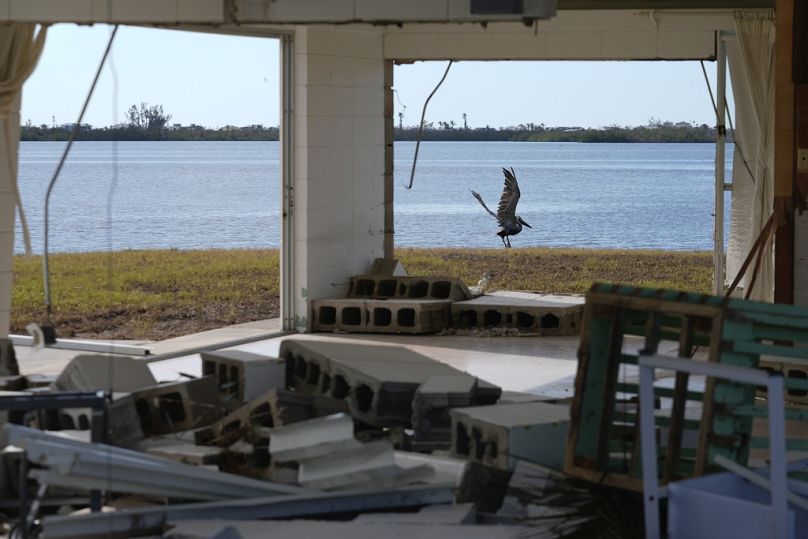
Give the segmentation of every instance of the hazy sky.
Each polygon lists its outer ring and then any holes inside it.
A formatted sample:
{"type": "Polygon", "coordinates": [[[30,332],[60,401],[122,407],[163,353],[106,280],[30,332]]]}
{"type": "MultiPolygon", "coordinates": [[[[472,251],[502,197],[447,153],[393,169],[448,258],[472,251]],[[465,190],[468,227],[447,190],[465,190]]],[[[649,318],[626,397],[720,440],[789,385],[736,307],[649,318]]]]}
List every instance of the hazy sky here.
{"type": "MultiPolygon", "coordinates": [[[[462,114],[467,113],[470,127],[488,126],[497,127],[531,122],[554,126],[644,125],[651,119],[715,124],[714,115],[699,62],[455,62],[445,82],[430,103],[426,121],[453,121],[462,126],[462,114]]],[[[117,77],[117,95],[110,65],[105,69],[84,121],[98,127],[124,121],[126,108],[135,103],[161,104],[172,117],[171,123],[198,124],[213,127],[256,124],[277,125],[279,109],[278,41],[271,39],[234,37],[175,31],[120,27],[111,57],[117,77]]],[[[110,26],[58,25],[50,28],[41,62],[23,89],[22,121],[38,124],[75,122],[110,34],[110,26]]],[[[444,71],[446,62],[423,62],[395,67],[396,113],[403,111],[406,126],[419,122],[422,104],[444,71]]],[[[715,64],[707,63],[708,74],[714,79],[715,64]]]]}

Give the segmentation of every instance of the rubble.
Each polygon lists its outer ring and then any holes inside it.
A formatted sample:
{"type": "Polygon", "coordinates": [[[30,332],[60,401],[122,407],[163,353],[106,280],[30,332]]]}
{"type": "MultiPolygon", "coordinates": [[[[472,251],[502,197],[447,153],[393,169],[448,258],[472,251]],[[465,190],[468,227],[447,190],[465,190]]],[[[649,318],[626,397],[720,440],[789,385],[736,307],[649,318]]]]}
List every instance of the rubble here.
{"type": "Polygon", "coordinates": [[[420,299],[379,299],[344,298],[340,299],[320,299],[311,301],[311,331],[342,331],[353,332],[421,334],[436,333],[450,327],[450,311],[452,303],[448,300],[420,299]]]}

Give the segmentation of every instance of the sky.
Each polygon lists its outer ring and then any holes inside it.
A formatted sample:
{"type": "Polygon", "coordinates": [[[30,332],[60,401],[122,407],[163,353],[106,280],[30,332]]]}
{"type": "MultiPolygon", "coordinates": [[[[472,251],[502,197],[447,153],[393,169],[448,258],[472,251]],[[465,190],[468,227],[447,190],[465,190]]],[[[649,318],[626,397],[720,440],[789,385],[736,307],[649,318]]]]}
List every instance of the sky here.
{"type": "MultiPolygon", "coordinates": [[[[463,123],[463,113],[467,114],[469,127],[500,127],[529,123],[557,126],[603,127],[609,125],[645,125],[651,120],[715,124],[714,114],[699,62],[456,62],[428,107],[426,121],[463,123]]],[[[279,58],[277,39],[226,36],[168,30],[121,27],[115,40],[110,62],[105,68],[83,122],[99,127],[125,121],[125,111],[133,104],[161,105],[172,118],[170,123],[196,124],[214,128],[230,125],[277,125],[279,116],[279,58]]],[[[75,123],[112,30],[107,25],[85,26],[62,24],[51,27],[39,65],[24,86],[21,119],[37,125],[75,123]]],[[[396,117],[402,112],[404,125],[418,125],[424,101],[442,76],[447,62],[420,62],[395,67],[396,117]]],[[[707,63],[707,69],[714,87],[715,64],[707,63]]]]}

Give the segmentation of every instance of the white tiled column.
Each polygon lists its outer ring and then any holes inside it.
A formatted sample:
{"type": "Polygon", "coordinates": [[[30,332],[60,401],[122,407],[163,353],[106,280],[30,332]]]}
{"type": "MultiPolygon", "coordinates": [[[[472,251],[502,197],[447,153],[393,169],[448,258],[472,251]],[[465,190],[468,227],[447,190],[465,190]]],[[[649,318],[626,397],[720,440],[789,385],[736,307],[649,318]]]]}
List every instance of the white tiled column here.
{"type": "Polygon", "coordinates": [[[385,147],[383,34],[381,30],[369,28],[309,26],[297,28],[294,40],[294,171],[294,290],[295,326],[304,330],[308,323],[308,299],[344,296],[351,275],[365,272],[374,258],[384,256],[384,195],[385,147]]]}
{"type": "Polygon", "coordinates": [[[12,271],[13,262],[15,211],[15,200],[11,174],[12,164],[16,164],[18,151],[20,126],[19,105],[18,99],[16,107],[12,107],[13,112],[9,114],[7,118],[0,119],[0,337],[7,337],[9,332],[13,276],[12,271]],[[8,145],[6,137],[7,133],[12,139],[8,145]],[[2,125],[8,121],[8,126],[2,125]]]}

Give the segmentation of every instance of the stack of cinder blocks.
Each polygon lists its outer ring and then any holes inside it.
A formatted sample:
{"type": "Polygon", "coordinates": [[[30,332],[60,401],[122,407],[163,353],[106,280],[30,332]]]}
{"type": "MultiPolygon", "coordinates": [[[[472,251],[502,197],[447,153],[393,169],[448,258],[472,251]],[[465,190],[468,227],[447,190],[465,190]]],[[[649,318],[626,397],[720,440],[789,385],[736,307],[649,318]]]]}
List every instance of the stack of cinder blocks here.
{"type": "MultiPolygon", "coordinates": [[[[281,346],[279,355],[287,361],[287,386],[302,392],[329,397],[346,401],[352,416],[369,425],[380,427],[399,426],[410,426],[412,422],[413,402],[417,388],[433,377],[464,375],[460,371],[403,347],[323,341],[286,339],[281,346]]],[[[478,381],[475,397],[481,405],[496,402],[501,392],[500,388],[483,381],[478,381]]]]}
{"type": "Polygon", "coordinates": [[[471,297],[467,288],[459,279],[438,277],[401,277],[385,275],[361,275],[352,277],[348,298],[312,300],[311,322],[313,331],[332,331],[337,330],[359,332],[404,333],[434,333],[450,327],[451,305],[453,301],[464,300],[471,297]]]}

